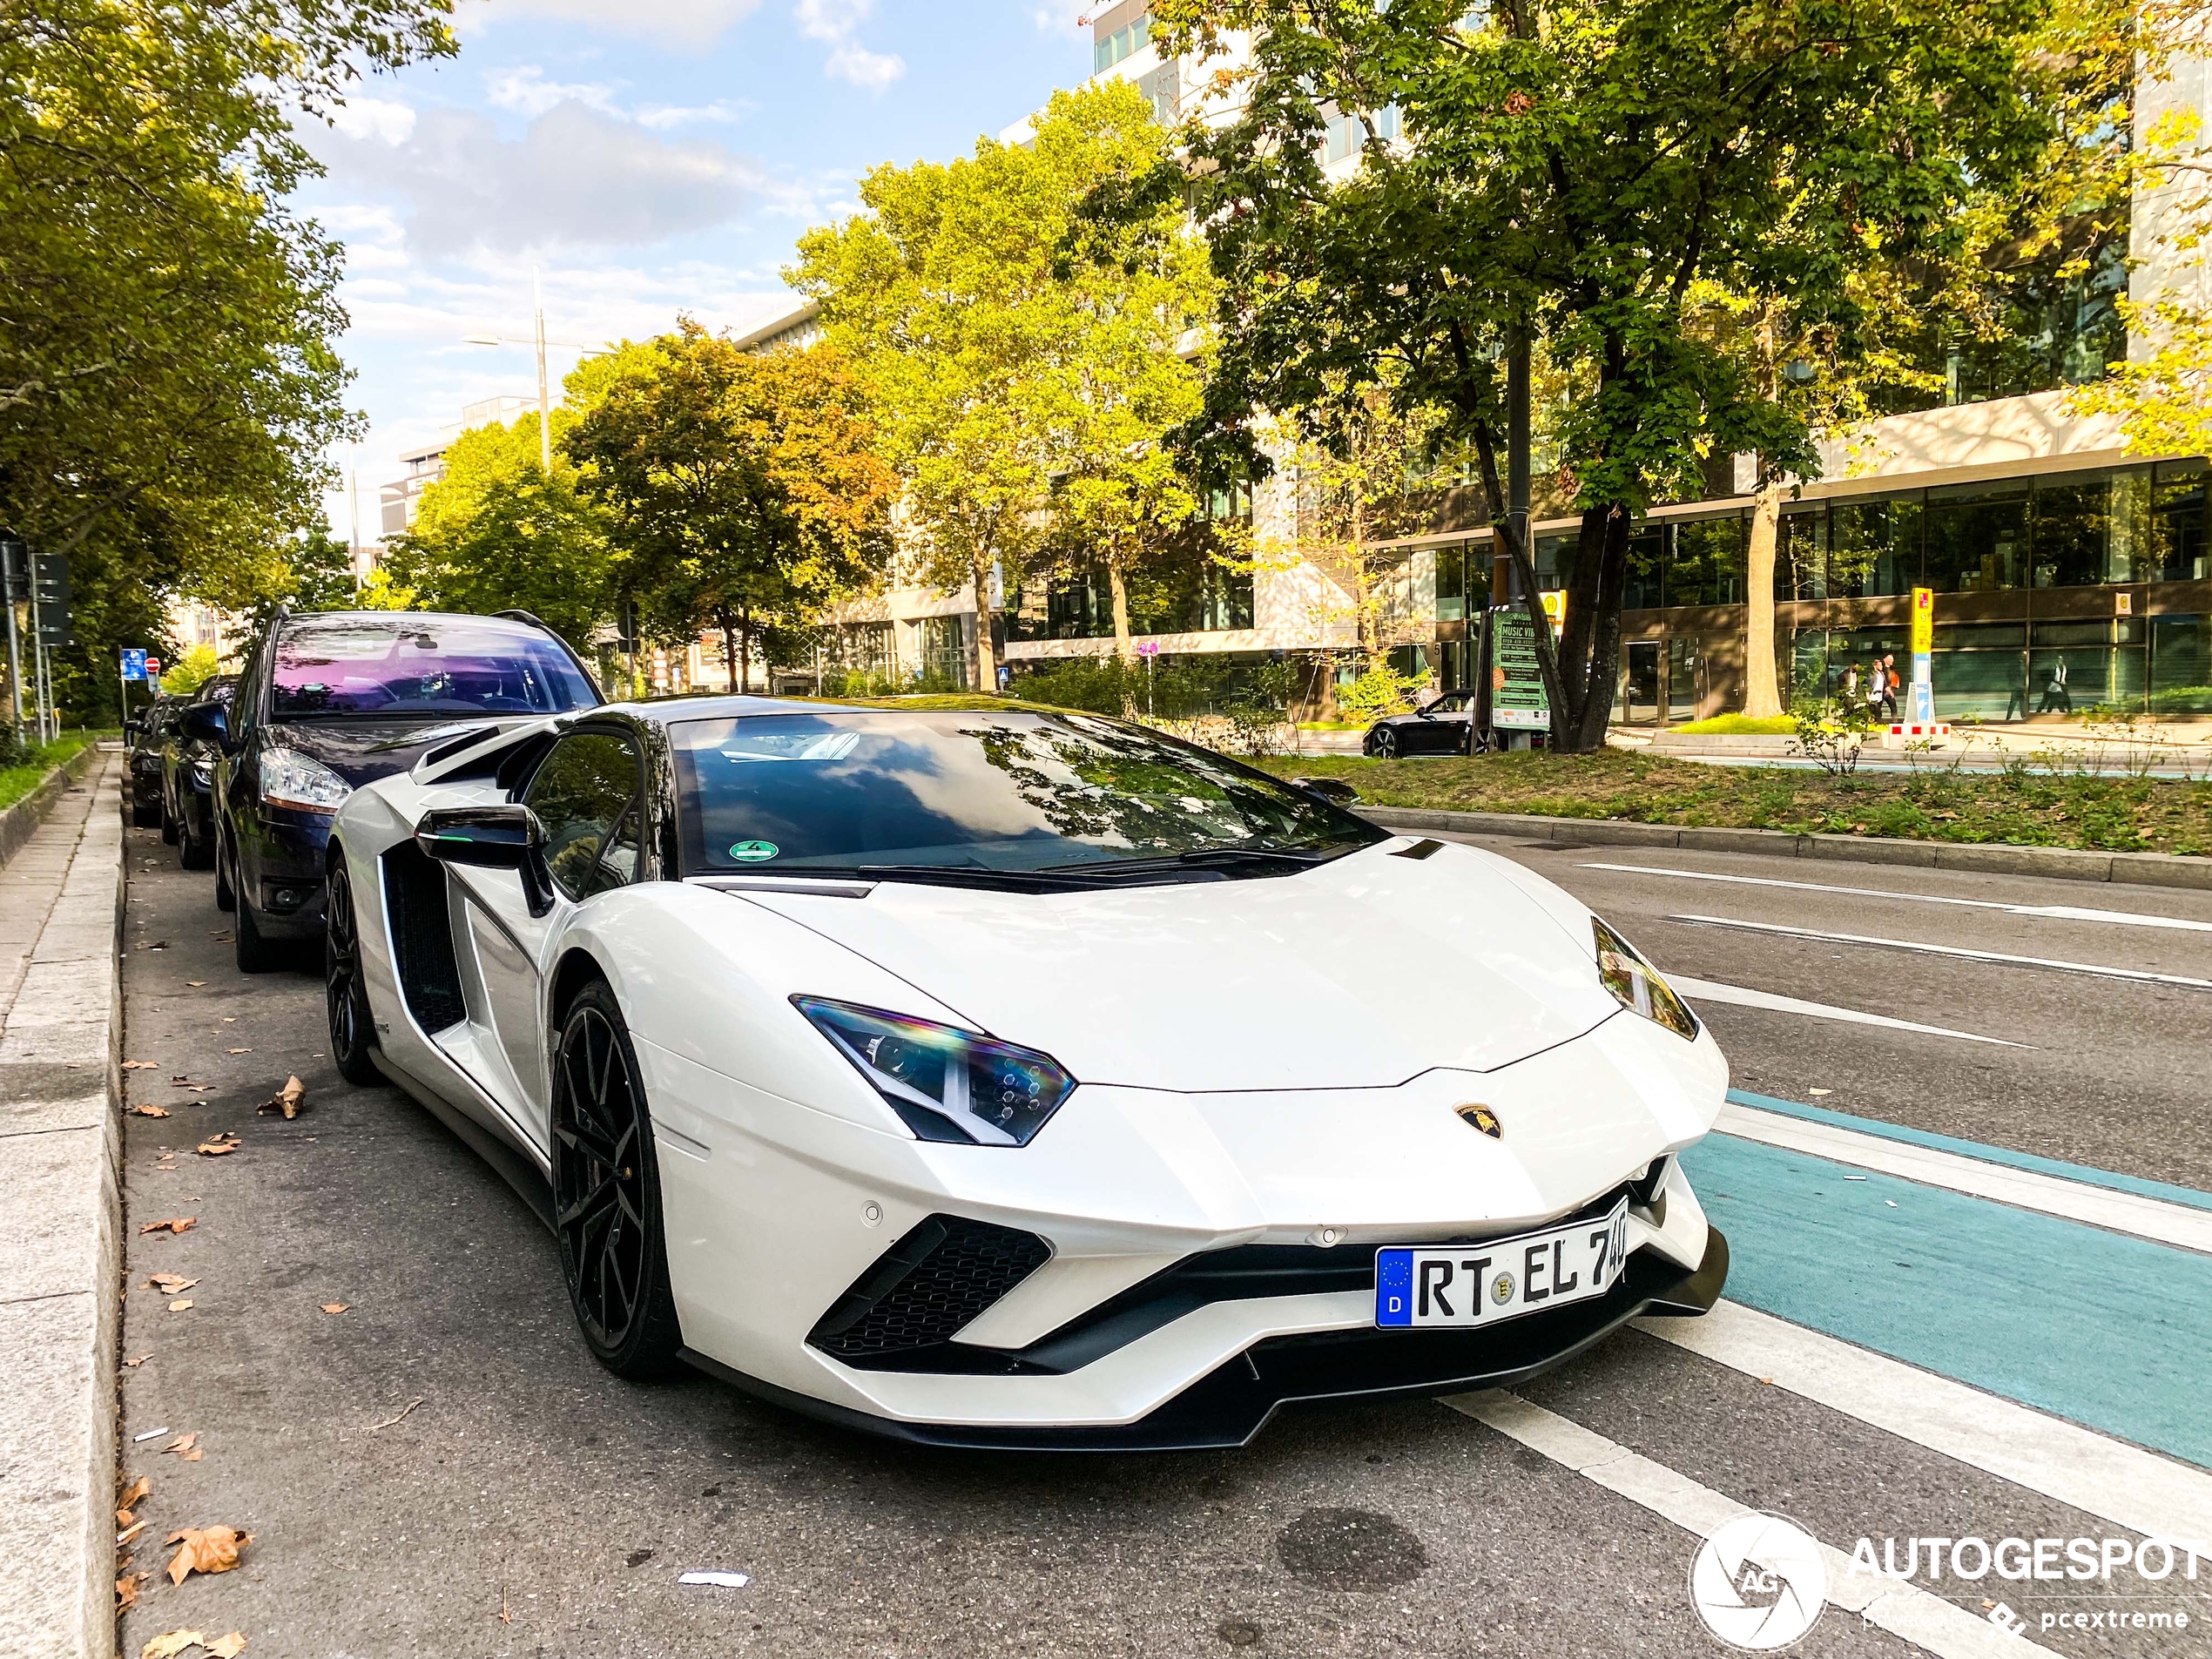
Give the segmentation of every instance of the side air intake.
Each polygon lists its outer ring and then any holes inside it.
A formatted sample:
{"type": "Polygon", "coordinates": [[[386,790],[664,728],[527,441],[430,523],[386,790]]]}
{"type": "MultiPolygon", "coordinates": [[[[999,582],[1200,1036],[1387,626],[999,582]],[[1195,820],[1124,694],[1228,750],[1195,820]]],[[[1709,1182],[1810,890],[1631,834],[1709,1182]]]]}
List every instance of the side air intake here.
{"type": "Polygon", "coordinates": [[[422,853],[411,839],[396,844],[381,856],[382,874],[399,983],[410,1014],[425,1033],[435,1033],[461,1022],[467,1013],[454,945],[445,870],[422,853]]]}
{"type": "Polygon", "coordinates": [[[865,1369],[906,1369],[901,1360],[938,1348],[1050,1258],[1049,1243],[1033,1233],[957,1217],[935,1214],[916,1226],[884,1253],[831,1307],[809,1334],[809,1343],[848,1365],[865,1369]]]}

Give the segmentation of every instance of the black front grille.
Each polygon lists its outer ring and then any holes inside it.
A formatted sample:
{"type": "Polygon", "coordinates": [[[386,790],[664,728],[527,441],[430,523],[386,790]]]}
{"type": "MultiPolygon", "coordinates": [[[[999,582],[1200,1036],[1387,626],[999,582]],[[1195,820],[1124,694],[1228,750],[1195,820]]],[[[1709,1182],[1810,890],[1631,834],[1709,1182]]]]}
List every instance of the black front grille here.
{"type": "MultiPolygon", "coordinates": [[[[932,1216],[902,1238],[843,1294],[808,1335],[810,1344],[848,1364],[863,1368],[905,1369],[918,1352],[940,1349],[956,1333],[1050,1258],[1049,1244],[1033,1233],[959,1217],[932,1216]]],[[[994,1368],[1009,1369],[1002,1358],[994,1368]]]]}

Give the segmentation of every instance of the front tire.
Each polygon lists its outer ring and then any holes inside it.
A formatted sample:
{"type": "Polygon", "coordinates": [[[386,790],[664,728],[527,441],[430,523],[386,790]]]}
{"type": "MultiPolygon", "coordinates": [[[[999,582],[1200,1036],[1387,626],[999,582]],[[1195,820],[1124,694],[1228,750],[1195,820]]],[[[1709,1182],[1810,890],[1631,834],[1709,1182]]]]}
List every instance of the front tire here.
{"type": "Polygon", "coordinates": [[[196,835],[192,829],[197,813],[189,807],[179,820],[177,845],[180,868],[188,872],[209,869],[213,867],[215,860],[209,838],[196,835]]]}
{"type": "Polygon", "coordinates": [[[373,1052],[373,1017],[360,962],[358,925],[343,854],[332,865],[327,886],[326,968],[327,1002],[331,1054],[342,1077],[350,1083],[365,1087],[382,1081],[373,1052]]]}
{"type": "Polygon", "coordinates": [[[250,975],[270,972],[280,965],[279,948],[263,935],[256,921],[251,902],[239,892],[237,896],[233,932],[235,961],[239,971],[250,975]]]}
{"type": "Polygon", "coordinates": [[[1396,732],[1389,728],[1384,727],[1371,731],[1366,742],[1367,753],[1372,758],[1386,760],[1395,760],[1400,757],[1400,744],[1396,732]]]}
{"type": "Polygon", "coordinates": [[[213,861],[216,873],[215,900],[218,909],[224,912],[231,912],[236,908],[236,892],[232,883],[230,862],[224,858],[221,836],[219,830],[213,833],[213,861]]]}
{"type": "Polygon", "coordinates": [[[159,824],[162,841],[166,845],[175,846],[179,839],[179,821],[171,810],[168,794],[165,787],[159,806],[159,824]]]}
{"type": "Polygon", "coordinates": [[[610,987],[597,981],[579,992],[563,1023],[553,1072],[552,1167],[556,1229],[564,1278],[581,1333],[594,1357],[620,1377],[642,1380],[664,1374],[674,1365],[682,1336],[669,1282],[657,1158],[642,1078],[620,1008],[610,987]]]}

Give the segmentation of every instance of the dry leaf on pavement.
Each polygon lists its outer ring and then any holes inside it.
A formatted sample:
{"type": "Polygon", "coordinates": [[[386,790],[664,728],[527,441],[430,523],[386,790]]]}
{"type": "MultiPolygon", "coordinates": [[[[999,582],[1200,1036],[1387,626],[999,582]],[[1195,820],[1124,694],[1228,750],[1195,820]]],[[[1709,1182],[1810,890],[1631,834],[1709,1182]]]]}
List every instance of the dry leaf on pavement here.
{"type": "Polygon", "coordinates": [[[183,1233],[196,1225],[197,1217],[183,1217],[154,1221],[142,1224],[138,1231],[141,1236],[165,1231],[173,1235],[183,1233]]]}
{"type": "Polygon", "coordinates": [[[166,1569],[173,1584],[180,1585],[193,1571],[210,1575],[228,1571],[239,1566],[239,1550],[253,1541],[253,1535],[222,1524],[202,1528],[182,1528],[172,1534],[164,1542],[180,1546],[166,1569]]]}
{"type": "Polygon", "coordinates": [[[147,1642],[141,1649],[140,1659],[176,1659],[190,1648],[205,1645],[202,1633],[197,1630],[179,1629],[162,1634],[147,1642]]]}
{"type": "Polygon", "coordinates": [[[235,1132],[227,1130],[198,1144],[195,1150],[199,1155],[205,1157],[219,1157],[236,1150],[242,1143],[235,1132]]]}
{"type": "Polygon", "coordinates": [[[196,1305],[191,1298],[179,1298],[171,1302],[168,1306],[168,1311],[173,1313],[189,1310],[196,1305]]]}
{"type": "Polygon", "coordinates": [[[295,1117],[304,1104],[304,1086],[296,1075],[290,1075],[284,1087],[256,1109],[260,1112],[280,1111],[287,1120],[295,1117]]]}
{"type": "Polygon", "coordinates": [[[172,1297],[195,1286],[200,1281],[197,1278],[172,1273],[157,1273],[151,1276],[147,1283],[149,1287],[172,1297]]]}
{"type": "Polygon", "coordinates": [[[141,1572],[125,1572],[115,1581],[115,1590],[118,1599],[115,1611],[119,1615],[131,1609],[136,1602],[139,1585],[152,1575],[141,1572]]]}
{"type": "Polygon", "coordinates": [[[188,981],[185,982],[189,988],[203,988],[207,981],[188,981]]]}
{"type": "Polygon", "coordinates": [[[320,1311],[327,1314],[332,1315],[340,1314],[349,1310],[351,1305],[337,1302],[320,1304],[320,1311]]]}
{"type": "Polygon", "coordinates": [[[123,1359],[122,1363],[126,1368],[140,1368],[152,1356],[150,1352],[134,1358],[123,1359]]]}
{"type": "Polygon", "coordinates": [[[132,1114],[153,1118],[165,1118],[172,1115],[166,1108],[147,1103],[132,1106],[129,1109],[132,1114]]]}
{"type": "Polygon", "coordinates": [[[121,1487],[117,1501],[117,1518],[118,1525],[130,1525],[134,1518],[131,1512],[139,1501],[150,1495],[152,1489],[150,1478],[140,1474],[128,1485],[121,1487]]]}
{"type": "Polygon", "coordinates": [[[149,1060],[127,1060],[121,1062],[121,1069],[125,1070],[138,1069],[156,1069],[158,1063],[149,1060]]]}
{"type": "Polygon", "coordinates": [[[184,1433],[163,1449],[164,1453],[179,1454],[180,1460],[190,1461],[202,1460],[203,1452],[197,1445],[197,1432],[184,1433]]]}
{"type": "Polygon", "coordinates": [[[233,1631],[205,1644],[212,1659],[235,1659],[247,1644],[247,1639],[242,1633],[233,1631]]]}
{"type": "Polygon", "coordinates": [[[226,1053],[233,1055],[253,1052],[251,1047],[234,1047],[227,1049],[226,1053]]]}

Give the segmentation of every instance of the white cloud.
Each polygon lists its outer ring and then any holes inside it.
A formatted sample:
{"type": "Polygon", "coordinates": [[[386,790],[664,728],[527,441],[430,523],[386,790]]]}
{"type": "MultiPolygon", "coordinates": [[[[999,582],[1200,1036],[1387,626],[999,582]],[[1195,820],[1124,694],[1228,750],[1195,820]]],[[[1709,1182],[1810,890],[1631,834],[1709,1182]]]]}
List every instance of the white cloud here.
{"type": "Polygon", "coordinates": [[[859,45],[853,37],[873,10],[873,0],[799,0],[793,14],[802,35],[827,44],[832,48],[826,64],[826,73],[869,91],[881,91],[905,73],[906,64],[898,56],[874,52],[859,45]]]}
{"type": "Polygon", "coordinates": [[[568,84],[548,81],[538,66],[526,65],[488,75],[485,81],[489,100],[495,106],[537,118],[564,101],[572,101],[607,114],[620,116],[621,112],[612,102],[617,85],[602,83],[568,84]]]}
{"type": "Polygon", "coordinates": [[[490,117],[471,110],[431,109],[421,112],[408,139],[395,145],[335,138],[322,144],[334,181],[345,186],[398,191],[413,205],[405,232],[408,250],[426,257],[647,245],[730,221],[762,196],[766,179],[758,164],[709,140],[664,140],[620,119],[570,99],[546,110],[518,140],[502,138],[490,117]]]}
{"type": "Polygon", "coordinates": [[[693,122],[729,123],[742,119],[757,107],[749,100],[724,100],[700,106],[641,105],[633,112],[633,118],[641,125],[659,131],[693,122]]]}
{"type": "Polygon", "coordinates": [[[759,0],[490,0],[481,12],[470,7],[469,11],[491,24],[523,17],[549,17],[583,25],[625,37],[643,37],[667,44],[693,48],[709,46],[754,10],[759,0]]]}
{"type": "Polygon", "coordinates": [[[354,139],[379,141],[391,145],[403,143],[412,132],[416,120],[416,111],[403,103],[357,95],[331,110],[330,125],[339,132],[354,139]]]}

